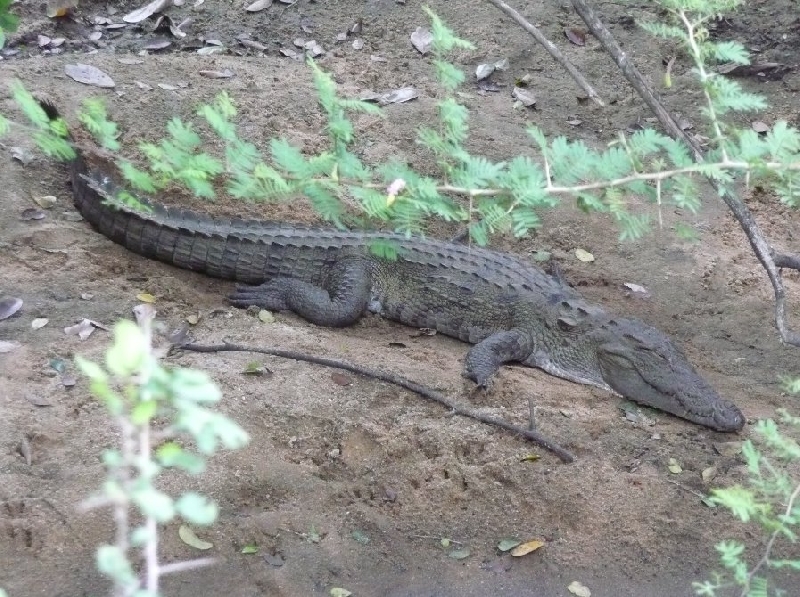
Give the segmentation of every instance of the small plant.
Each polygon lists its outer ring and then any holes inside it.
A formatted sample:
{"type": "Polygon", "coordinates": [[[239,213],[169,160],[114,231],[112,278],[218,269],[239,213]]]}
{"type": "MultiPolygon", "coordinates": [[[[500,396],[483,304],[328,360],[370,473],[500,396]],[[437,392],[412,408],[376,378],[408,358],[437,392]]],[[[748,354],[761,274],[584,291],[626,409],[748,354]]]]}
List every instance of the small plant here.
{"type": "Polygon", "coordinates": [[[206,458],[223,446],[228,449],[238,449],[248,442],[248,435],[232,421],[208,408],[220,400],[220,392],[204,372],[185,369],[169,369],[160,365],[152,350],[149,306],[139,306],[137,312],[141,325],[122,320],[114,327],[114,343],[106,352],[105,367],[80,357],[76,358],[79,369],[89,378],[91,391],[106,407],[119,433],[119,447],[103,452],[103,458],[108,474],[101,493],[86,502],[86,507],[110,506],[113,510],[116,533],[114,543],[100,546],[97,552],[97,569],[113,581],[113,596],[157,597],[159,593],[159,578],[165,574],[209,564],[210,558],[166,564],[158,563],[158,527],[179,516],[189,524],[210,525],[218,515],[216,505],[194,492],[187,492],[175,499],[158,489],[156,483],[160,474],[168,469],[178,469],[194,475],[204,472],[206,458]],[[136,574],[131,551],[139,549],[142,575],[136,574]],[[181,446],[186,439],[194,443],[194,450],[181,446]]]}
{"type": "MultiPolygon", "coordinates": [[[[451,50],[473,48],[430,11],[434,71],[447,96],[438,103],[439,126],[419,129],[417,142],[429,150],[440,170],[439,178],[419,174],[397,160],[373,166],[363,163],[352,149],[357,135],[348,114],[355,112],[380,114],[380,108],[367,102],[339,97],[333,79],[309,61],[321,108],[326,116],[329,148],[318,155],[307,156],[284,139],[272,139],[266,158],[253,143],[241,138],[233,120],[237,109],[226,92],[196,111],[207,129],[223,143],[224,155],[217,157],[203,150],[208,146],[196,125],[172,118],[163,141],[139,143],[148,168],[137,168],[126,158],[118,158],[118,167],[133,189],[151,193],[177,182],[199,197],[212,198],[219,178],[232,196],[251,201],[273,201],[305,196],[322,217],[337,225],[388,224],[401,233],[421,233],[425,218],[432,216],[468,224],[472,239],[483,246],[496,231],[522,236],[540,225],[539,210],[557,205],[561,197],[574,197],[582,210],[610,213],[620,225],[622,238],[640,237],[650,227],[650,213],[633,214],[631,207],[644,201],[654,203],[659,220],[665,201],[693,212],[700,207],[698,180],[707,175],[729,192],[737,176],[767,182],[787,205],[800,202],[800,132],[781,121],[764,135],[729,125],[720,119],[729,112],[764,109],[764,98],[745,92],[738,83],[715,72],[708,63],[719,62],[749,63],[748,53],[740,43],[710,41],[705,23],[718,14],[742,4],[740,0],[663,0],[674,22],[644,24],[655,35],[678,39],[691,59],[706,101],[703,112],[707,119],[710,150],[704,161],[696,161],[683,143],[649,128],[627,136],[622,134],[602,152],[560,136],[549,141],[535,125],[527,129],[540,160],[521,155],[497,162],[469,153],[465,147],[469,132],[467,108],[458,103],[455,92],[466,76],[445,58],[451,50]],[[357,207],[357,213],[345,210],[346,203],[357,207]]],[[[103,147],[118,152],[117,129],[98,100],[87,103],[78,118],[103,147]]],[[[38,131],[37,144],[60,159],[70,159],[47,132],[60,136],[33,106],[34,99],[15,89],[14,96],[38,131]]],[[[135,204],[133,196],[126,194],[122,201],[135,204]]],[[[692,234],[685,225],[678,232],[692,234]]]]}
{"type": "Polygon", "coordinates": [[[722,541],[715,546],[728,575],[717,575],[714,581],[697,582],[693,584],[697,594],[709,597],[736,595],[743,597],[777,597],[790,594],[771,585],[768,576],[769,569],[785,569],[800,571],[800,557],[782,558],[774,554],[780,542],[791,545],[798,545],[800,526],[800,477],[797,467],[800,462],[800,444],[790,436],[790,431],[800,432],[800,418],[791,416],[785,411],[779,410],[780,421],[785,427],[783,432],[772,419],[758,421],[753,430],[759,441],[760,449],[749,439],[744,443],[742,453],[748,466],[749,482],[747,487],[737,486],[713,491],[710,501],[726,508],[744,523],[756,522],[765,533],[766,543],[760,559],[753,565],[748,564],[744,545],[735,541],[722,541]],[[793,466],[795,474],[790,474],[793,466]]]}
{"type": "Polygon", "coordinates": [[[0,0],[0,49],[4,47],[6,39],[6,33],[16,31],[18,24],[19,18],[8,11],[14,0],[0,0]]]}

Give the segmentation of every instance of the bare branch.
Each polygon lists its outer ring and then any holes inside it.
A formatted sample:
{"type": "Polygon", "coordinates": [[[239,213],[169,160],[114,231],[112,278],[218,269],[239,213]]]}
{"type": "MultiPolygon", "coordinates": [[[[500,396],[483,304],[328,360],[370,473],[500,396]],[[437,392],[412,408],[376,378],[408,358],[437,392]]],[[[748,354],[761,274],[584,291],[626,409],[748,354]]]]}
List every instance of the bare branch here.
{"type": "Polygon", "coordinates": [[[585,93],[595,102],[601,106],[605,105],[601,98],[578,70],[561,52],[556,45],[551,42],[533,25],[514,9],[501,0],[487,0],[515,21],[534,37],[567,72],[585,93]]]}
{"type": "MultiPolygon", "coordinates": [[[[573,5],[592,33],[601,43],[614,60],[623,74],[654,113],[661,124],[673,138],[682,140],[692,151],[696,161],[700,162],[704,161],[704,155],[698,144],[679,127],[676,121],[664,107],[636,68],[616,42],[610,32],[584,0],[572,0],[573,5]]],[[[800,335],[790,329],[787,322],[785,304],[785,292],[781,274],[773,258],[773,251],[747,206],[740,198],[724,188],[711,178],[707,177],[709,183],[721,198],[739,223],[745,233],[756,256],[766,271],[774,290],[775,302],[775,323],[783,342],[800,347],[800,335]]]]}
{"type": "Polygon", "coordinates": [[[209,353],[230,351],[239,352],[252,352],[307,362],[324,366],[345,370],[374,379],[397,385],[444,406],[457,415],[473,419],[488,425],[496,426],[521,436],[552,452],[567,464],[576,460],[573,454],[548,438],[535,431],[514,425],[503,420],[488,416],[458,404],[440,393],[398,375],[373,370],[334,359],[313,356],[293,351],[252,347],[225,342],[219,345],[204,345],[192,344],[176,345],[175,348],[194,352],[209,353]]]}

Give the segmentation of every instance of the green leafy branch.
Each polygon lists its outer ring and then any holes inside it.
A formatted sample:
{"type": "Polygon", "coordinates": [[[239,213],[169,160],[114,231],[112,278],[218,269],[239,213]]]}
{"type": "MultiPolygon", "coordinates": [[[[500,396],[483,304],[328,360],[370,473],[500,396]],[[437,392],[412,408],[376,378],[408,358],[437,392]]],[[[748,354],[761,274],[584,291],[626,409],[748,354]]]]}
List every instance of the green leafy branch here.
{"type": "MultiPolygon", "coordinates": [[[[764,99],[743,91],[739,84],[709,70],[705,65],[709,59],[748,63],[747,51],[735,42],[710,43],[704,23],[716,13],[739,3],[735,0],[668,0],[664,3],[681,26],[660,23],[645,25],[653,34],[680,39],[693,59],[708,104],[704,111],[713,135],[714,148],[705,162],[695,162],[683,144],[652,129],[620,136],[603,151],[595,151],[581,142],[558,137],[549,141],[537,126],[527,130],[541,159],[521,155],[500,163],[468,152],[464,146],[469,134],[468,110],[451,95],[438,103],[439,127],[420,129],[417,141],[434,155],[442,178],[425,177],[398,161],[373,166],[364,164],[354,152],[355,132],[350,113],[381,114],[378,107],[363,101],[339,97],[333,79],[309,61],[320,105],[326,117],[329,149],[310,157],[284,139],[272,139],[267,160],[253,143],[240,138],[234,121],[236,106],[225,92],[196,112],[224,148],[224,156],[215,157],[203,151],[205,144],[197,126],[174,117],[167,125],[167,136],[159,143],[141,142],[139,147],[149,166],[143,170],[120,158],[119,169],[132,188],[151,194],[178,182],[200,197],[214,199],[216,188],[223,185],[232,196],[250,201],[274,201],[306,196],[321,217],[339,226],[381,223],[406,234],[421,233],[427,216],[468,223],[471,237],[482,246],[491,234],[500,231],[522,236],[540,225],[539,210],[557,205],[560,197],[574,197],[582,210],[611,213],[620,225],[622,238],[637,238],[649,230],[651,215],[631,213],[630,205],[644,201],[657,205],[659,221],[665,201],[693,212],[700,207],[697,176],[708,176],[727,185],[743,174],[748,182],[769,178],[783,202],[795,206],[800,199],[800,132],[780,121],[765,135],[725,127],[718,118],[727,111],[761,109],[764,99]],[[356,213],[347,212],[348,198],[355,199],[356,213]]],[[[435,73],[449,95],[464,81],[464,74],[446,59],[448,51],[471,48],[470,42],[459,38],[427,8],[431,21],[435,73]]],[[[68,160],[62,134],[17,86],[15,96],[37,131],[37,142],[48,154],[68,160]]],[[[78,118],[106,149],[119,151],[116,127],[98,100],[90,100],[78,118]]]]}
{"type": "Polygon", "coordinates": [[[136,308],[140,326],[124,319],[114,327],[114,343],[106,352],[105,367],[81,357],[76,358],[79,369],[90,379],[90,391],[103,402],[120,434],[119,448],[105,450],[103,457],[108,476],[101,493],[84,504],[86,508],[110,506],[114,513],[116,536],[114,544],[99,546],[97,553],[98,570],[113,580],[113,595],[120,597],[134,595],[157,597],[160,577],[167,573],[194,568],[211,563],[210,558],[166,564],[158,562],[158,525],[170,522],[177,516],[192,524],[209,525],[217,518],[217,506],[201,495],[190,491],[175,499],[156,487],[156,480],[163,471],[174,468],[196,476],[205,470],[206,458],[221,448],[238,449],[248,442],[248,435],[232,421],[208,408],[220,400],[220,391],[203,372],[177,368],[169,369],[160,366],[151,346],[151,322],[154,312],[148,305],[136,308]],[[135,572],[130,552],[139,548],[144,566],[143,579],[135,572]],[[190,437],[196,448],[196,452],[181,446],[182,437],[190,437]],[[131,512],[136,509],[144,522],[133,528],[131,512]]]}
{"type": "Polygon", "coordinates": [[[16,32],[19,21],[19,17],[9,12],[9,9],[14,0],[0,0],[0,48],[5,46],[7,32],[16,32]]]}
{"type": "Polygon", "coordinates": [[[800,478],[791,474],[792,464],[800,463],[800,444],[790,436],[790,431],[800,431],[800,417],[791,416],[785,410],[778,410],[782,428],[772,419],[758,421],[753,430],[763,448],[759,449],[751,439],[743,444],[742,453],[748,468],[749,479],[747,487],[739,485],[724,489],[717,489],[712,492],[711,502],[726,508],[743,523],[756,522],[767,535],[763,554],[752,568],[745,559],[745,546],[737,541],[721,541],[716,547],[723,565],[731,578],[718,574],[714,581],[696,582],[694,587],[698,595],[715,597],[719,591],[738,587],[741,597],[765,597],[784,594],[770,583],[766,572],[771,569],[786,569],[800,571],[800,559],[774,557],[777,542],[783,541],[789,544],[798,544],[800,525],[800,478]]]}

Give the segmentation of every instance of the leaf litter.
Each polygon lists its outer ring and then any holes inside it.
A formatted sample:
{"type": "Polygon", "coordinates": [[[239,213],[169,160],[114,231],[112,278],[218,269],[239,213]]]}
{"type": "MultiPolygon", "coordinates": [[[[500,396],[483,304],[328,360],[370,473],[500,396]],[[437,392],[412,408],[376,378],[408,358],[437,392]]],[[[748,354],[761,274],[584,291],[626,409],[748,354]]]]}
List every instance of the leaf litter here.
{"type": "Polygon", "coordinates": [[[145,20],[151,16],[162,11],[167,8],[171,7],[173,4],[172,0],[154,0],[154,1],[129,13],[122,17],[123,21],[130,24],[135,24],[145,20]]]}
{"type": "Polygon", "coordinates": [[[85,340],[93,333],[95,329],[101,329],[105,331],[109,331],[107,327],[95,321],[85,318],[78,323],[72,326],[65,327],[64,331],[66,335],[77,335],[81,340],[85,340]]]}
{"type": "Polygon", "coordinates": [[[78,63],[65,65],[65,74],[77,82],[93,86],[104,88],[114,88],[115,84],[112,78],[103,71],[96,67],[90,65],[78,63]]]}
{"type": "Polygon", "coordinates": [[[206,550],[212,548],[214,544],[198,538],[194,531],[188,526],[184,524],[180,526],[178,534],[181,540],[186,544],[199,550],[206,550]]]}
{"type": "Polygon", "coordinates": [[[533,552],[539,549],[545,545],[546,542],[536,539],[519,544],[510,551],[511,556],[516,557],[521,557],[533,552]]]}
{"type": "Polygon", "coordinates": [[[7,298],[0,300],[0,320],[4,320],[10,318],[20,310],[23,305],[23,300],[16,297],[7,297],[7,298]]]}

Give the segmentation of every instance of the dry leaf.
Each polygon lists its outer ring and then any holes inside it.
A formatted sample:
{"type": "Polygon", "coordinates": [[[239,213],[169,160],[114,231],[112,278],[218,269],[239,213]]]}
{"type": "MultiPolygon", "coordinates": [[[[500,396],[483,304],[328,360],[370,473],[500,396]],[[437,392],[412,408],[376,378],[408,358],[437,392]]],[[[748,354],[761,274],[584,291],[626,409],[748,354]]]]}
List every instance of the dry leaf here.
{"type": "Polygon", "coordinates": [[[591,597],[591,591],[584,585],[578,581],[574,581],[567,587],[568,591],[577,597],[591,597]]]}
{"type": "Polygon", "coordinates": [[[681,466],[680,466],[675,458],[670,458],[668,461],[668,469],[670,473],[675,474],[680,474],[683,470],[681,466]]]}
{"type": "Polygon", "coordinates": [[[55,206],[57,202],[57,197],[50,195],[44,196],[33,196],[32,198],[35,203],[40,207],[44,209],[50,209],[55,206]]]}
{"type": "Polygon", "coordinates": [[[633,293],[641,297],[645,298],[650,296],[650,291],[645,287],[638,284],[634,284],[633,282],[625,282],[624,286],[633,293]]]}
{"type": "Polygon", "coordinates": [[[24,221],[39,220],[43,219],[47,216],[43,211],[33,208],[26,208],[20,215],[20,219],[24,221]]]}
{"type": "Polygon", "coordinates": [[[30,444],[27,437],[23,435],[20,442],[18,446],[18,451],[21,456],[25,459],[27,465],[30,466],[32,463],[32,452],[30,444]]]}
{"type": "Polygon", "coordinates": [[[251,4],[244,9],[249,12],[258,12],[265,9],[270,7],[273,0],[257,0],[251,4]]]}
{"type": "Polygon", "coordinates": [[[580,248],[575,248],[575,254],[578,260],[582,262],[594,262],[595,258],[592,253],[580,248]]]}
{"type": "Polygon", "coordinates": [[[147,5],[131,12],[121,18],[127,23],[133,24],[138,23],[148,18],[154,14],[172,6],[172,0],[155,0],[147,5]]]}
{"type": "Polygon", "coordinates": [[[23,300],[15,297],[8,297],[8,298],[0,300],[0,320],[7,319],[15,314],[23,306],[23,300]]]}
{"type": "Polygon", "coordinates": [[[96,322],[88,319],[84,319],[77,324],[63,328],[66,335],[78,335],[81,340],[87,339],[94,331],[98,327],[105,328],[96,322]]]}
{"type": "Polygon", "coordinates": [[[423,55],[429,52],[432,45],[432,35],[430,31],[423,27],[419,27],[410,35],[411,42],[414,48],[418,50],[423,55]]]}
{"type": "Polygon", "coordinates": [[[732,441],[730,442],[715,442],[712,444],[716,452],[721,455],[727,457],[731,457],[735,456],[741,452],[742,448],[742,441],[732,441]]]}
{"type": "Polygon", "coordinates": [[[112,78],[104,72],[94,66],[78,63],[80,64],[71,64],[65,65],[65,74],[76,81],[85,84],[105,88],[112,88],[116,86],[112,78]]]}
{"type": "Polygon", "coordinates": [[[324,48],[315,40],[310,40],[303,45],[307,55],[311,56],[312,58],[316,58],[324,54],[325,52],[324,48]]]}
{"type": "Polygon", "coordinates": [[[234,72],[227,68],[223,70],[200,70],[199,73],[202,76],[209,78],[215,79],[230,78],[234,76],[234,72]]]}
{"type": "Polygon", "coordinates": [[[527,107],[531,107],[535,106],[536,102],[536,98],[532,91],[523,88],[518,86],[515,86],[512,91],[512,97],[519,102],[522,106],[527,107]]]}
{"type": "Polygon", "coordinates": [[[531,540],[526,542],[519,545],[511,550],[511,555],[515,557],[521,557],[526,555],[540,548],[546,544],[540,540],[531,540]]]}
{"type": "Polygon", "coordinates": [[[34,156],[32,152],[27,148],[17,146],[9,148],[13,159],[15,159],[19,161],[25,166],[33,160],[34,156]]]}
{"type": "Polygon", "coordinates": [[[167,48],[172,45],[172,41],[166,38],[156,38],[146,43],[143,47],[144,50],[148,50],[155,51],[167,48]]]}
{"type": "Polygon", "coordinates": [[[568,40],[575,45],[580,46],[585,46],[586,33],[583,29],[569,28],[564,30],[564,32],[568,40]]]}
{"type": "Polygon", "coordinates": [[[46,13],[49,18],[53,18],[66,16],[71,9],[76,8],[78,4],[78,0],[48,0],[47,5],[46,13]]]}
{"type": "Polygon", "coordinates": [[[476,69],[476,80],[480,81],[487,78],[494,72],[496,68],[494,64],[480,64],[476,69]]]}
{"type": "Polygon", "coordinates": [[[213,545],[212,543],[204,541],[198,538],[192,529],[186,525],[181,525],[179,529],[179,536],[182,541],[188,545],[197,549],[202,550],[210,549],[213,545]]]}
{"type": "Polygon", "coordinates": [[[406,87],[400,88],[384,94],[379,97],[379,104],[384,105],[398,103],[403,103],[417,98],[419,95],[415,87],[406,87]]]}
{"type": "Polygon", "coordinates": [[[242,373],[246,375],[261,376],[267,375],[271,375],[272,372],[261,363],[257,361],[253,361],[248,363],[242,373]]]}
{"type": "Polygon", "coordinates": [[[219,46],[205,46],[207,47],[199,48],[196,52],[197,54],[202,55],[211,55],[215,54],[220,53],[226,49],[219,46]]]}
{"type": "Polygon", "coordinates": [[[49,323],[49,319],[45,318],[37,318],[33,320],[32,319],[31,325],[32,329],[39,329],[45,326],[49,323]]]}
{"type": "Polygon", "coordinates": [[[454,550],[448,553],[448,557],[457,560],[461,560],[466,558],[470,556],[471,552],[468,547],[464,547],[459,549],[454,550]]]}
{"type": "Polygon", "coordinates": [[[240,39],[239,42],[243,45],[250,48],[261,51],[265,51],[269,48],[264,44],[255,40],[245,39],[240,39]]]}
{"type": "Polygon", "coordinates": [[[497,546],[497,549],[502,552],[506,552],[520,545],[521,541],[512,538],[508,538],[500,541],[497,546]]]}
{"type": "Polygon", "coordinates": [[[717,466],[712,466],[704,469],[701,473],[701,477],[704,483],[708,483],[716,476],[717,472],[717,466]]]}
{"type": "Polygon", "coordinates": [[[17,348],[21,347],[21,344],[11,341],[4,341],[0,340],[0,353],[7,353],[17,349],[17,348]]]}

